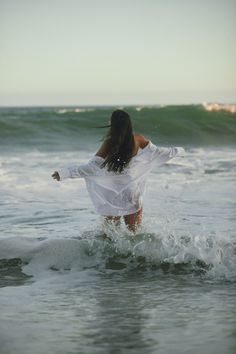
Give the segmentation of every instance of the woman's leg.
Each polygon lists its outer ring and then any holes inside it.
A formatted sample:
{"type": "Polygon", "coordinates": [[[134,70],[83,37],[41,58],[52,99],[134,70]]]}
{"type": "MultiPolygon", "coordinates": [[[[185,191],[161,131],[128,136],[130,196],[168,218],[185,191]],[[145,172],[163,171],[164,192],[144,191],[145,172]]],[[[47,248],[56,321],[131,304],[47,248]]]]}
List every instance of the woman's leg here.
{"type": "Polygon", "coordinates": [[[142,220],[142,207],[139,211],[133,214],[127,215],[124,216],[125,223],[130,231],[136,232],[139,225],[141,224],[142,220]]]}

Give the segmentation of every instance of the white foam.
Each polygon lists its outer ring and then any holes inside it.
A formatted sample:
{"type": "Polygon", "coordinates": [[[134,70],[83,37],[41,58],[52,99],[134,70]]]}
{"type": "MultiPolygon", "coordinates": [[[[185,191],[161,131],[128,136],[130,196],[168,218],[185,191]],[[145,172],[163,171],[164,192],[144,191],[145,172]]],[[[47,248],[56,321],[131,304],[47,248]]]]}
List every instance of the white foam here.
{"type": "MultiPolygon", "coordinates": [[[[140,258],[142,259],[146,266],[161,266],[161,264],[174,264],[172,265],[184,264],[189,265],[191,270],[203,271],[205,276],[216,280],[219,279],[236,280],[236,244],[230,238],[220,235],[179,235],[169,231],[165,227],[157,233],[150,232],[144,227],[138,235],[134,236],[122,225],[121,229],[107,228],[105,233],[111,238],[110,242],[97,237],[103,231],[99,230],[87,232],[77,238],[53,238],[42,240],[20,237],[7,238],[0,240],[0,258],[21,258],[23,262],[28,263],[22,268],[26,274],[34,276],[36,280],[44,278],[50,277],[55,270],[63,272],[72,270],[81,271],[89,268],[101,271],[108,271],[106,266],[107,260],[120,261],[123,265],[125,271],[137,266],[140,258]]],[[[111,268],[110,271],[118,271],[111,268]]]]}

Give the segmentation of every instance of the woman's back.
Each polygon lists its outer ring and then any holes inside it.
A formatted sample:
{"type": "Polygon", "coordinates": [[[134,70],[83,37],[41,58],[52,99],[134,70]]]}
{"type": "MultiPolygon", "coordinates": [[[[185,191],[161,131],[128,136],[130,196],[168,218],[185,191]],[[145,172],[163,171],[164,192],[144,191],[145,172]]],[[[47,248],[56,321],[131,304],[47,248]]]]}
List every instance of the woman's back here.
{"type": "MultiPolygon", "coordinates": [[[[134,140],[132,155],[133,156],[135,156],[138,152],[139,149],[143,149],[149,142],[144,136],[137,134],[133,134],[134,140]]],[[[101,157],[105,159],[108,153],[108,151],[109,145],[108,140],[105,140],[97,152],[96,155],[101,157]]]]}
{"type": "Polygon", "coordinates": [[[85,169],[91,176],[87,175],[85,179],[90,196],[97,210],[100,214],[104,215],[119,216],[128,215],[137,212],[142,207],[144,190],[145,190],[146,178],[150,168],[150,160],[152,153],[150,149],[151,143],[143,137],[139,135],[135,135],[134,140],[133,155],[130,160],[128,165],[124,168],[122,172],[109,171],[107,168],[102,168],[102,166],[106,157],[106,144],[103,144],[96,155],[90,160],[91,167],[93,171],[88,171],[87,165],[85,165],[85,169]]]}

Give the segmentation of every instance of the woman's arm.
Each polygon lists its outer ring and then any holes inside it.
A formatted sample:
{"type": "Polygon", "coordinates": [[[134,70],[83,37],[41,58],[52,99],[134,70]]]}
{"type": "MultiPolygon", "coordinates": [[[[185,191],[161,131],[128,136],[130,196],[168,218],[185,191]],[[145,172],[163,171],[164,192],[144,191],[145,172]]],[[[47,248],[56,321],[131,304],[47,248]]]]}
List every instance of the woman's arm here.
{"type": "MultiPolygon", "coordinates": [[[[55,180],[60,181],[69,178],[82,178],[91,175],[95,175],[97,171],[97,166],[93,158],[86,164],[80,165],[72,165],[60,168],[58,171],[53,171],[55,172],[51,175],[55,180]]],[[[107,144],[107,140],[105,140],[100,147],[97,152],[95,156],[99,156],[100,157],[105,158],[107,154],[107,149],[108,145],[107,144]]]]}
{"type": "Polygon", "coordinates": [[[56,171],[52,174],[52,177],[58,181],[60,181],[69,178],[84,178],[90,176],[98,175],[100,170],[99,166],[100,160],[98,161],[95,155],[94,157],[89,160],[88,163],[79,165],[71,165],[63,167],[62,167],[56,171]]]}
{"type": "Polygon", "coordinates": [[[184,148],[180,147],[160,147],[155,145],[151,143],[151,144],[150,148],[152,152],[151,157],[151,161],[158,164],[163,164],[176,156],[183,156],[185,155],[185,151],[184,148]]]}

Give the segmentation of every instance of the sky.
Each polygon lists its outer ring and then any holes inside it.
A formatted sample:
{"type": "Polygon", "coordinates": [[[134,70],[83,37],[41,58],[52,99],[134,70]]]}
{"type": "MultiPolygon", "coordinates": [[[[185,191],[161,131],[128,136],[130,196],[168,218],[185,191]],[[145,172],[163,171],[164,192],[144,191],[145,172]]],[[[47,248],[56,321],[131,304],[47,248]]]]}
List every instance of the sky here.
{"type": "Polygon", "coordinates": [[[236,0],[50,0],[0,0],[0,106],[80,105],[153,104],[187,104],[214,101],[228,103],[236,103],[236,0]]]}

